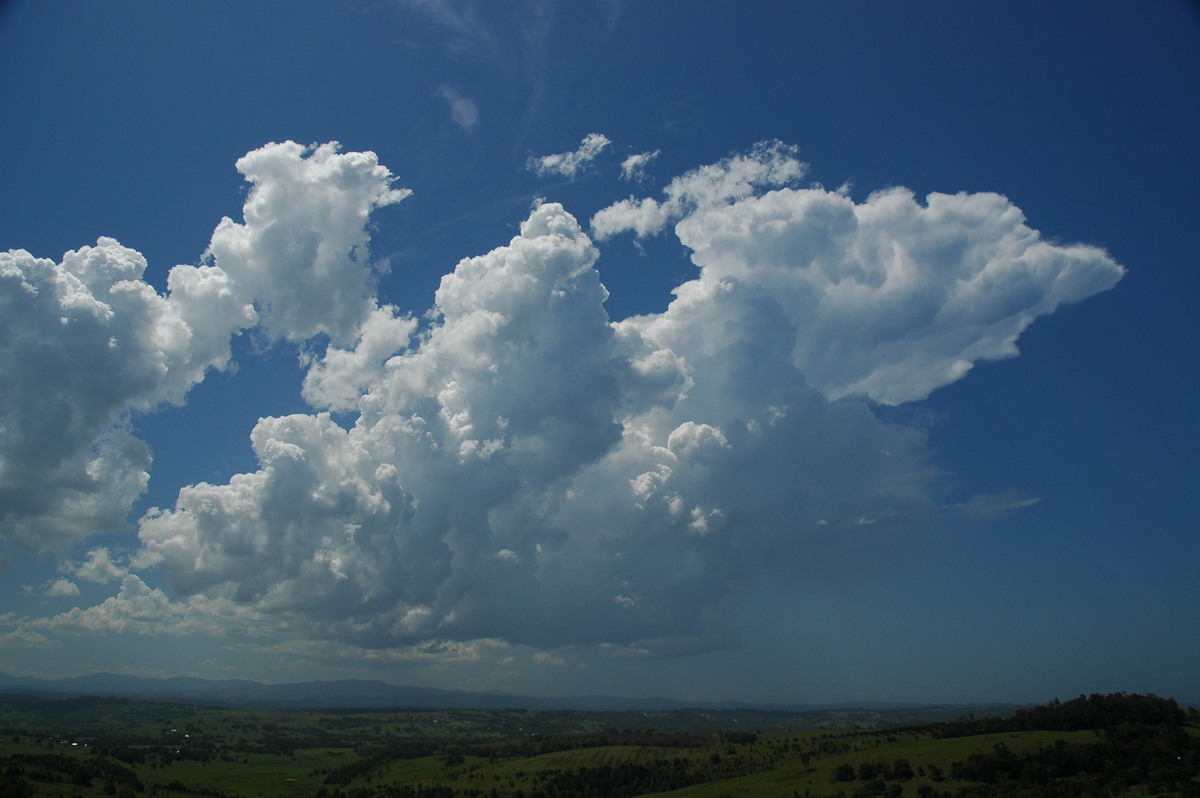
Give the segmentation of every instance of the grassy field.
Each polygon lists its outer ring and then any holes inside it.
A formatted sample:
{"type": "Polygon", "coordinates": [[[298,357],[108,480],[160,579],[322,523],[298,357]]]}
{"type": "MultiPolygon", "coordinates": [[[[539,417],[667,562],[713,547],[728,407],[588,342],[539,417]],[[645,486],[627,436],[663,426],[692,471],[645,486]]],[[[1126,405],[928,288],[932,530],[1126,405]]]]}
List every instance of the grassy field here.
{"type": "MultiPolygon", "coordinates": [[[[1010,760],[1101,750],[1107,737],[1103,731],[1018,731],[937,739],[932,726],[893,729],[769,728],[761,714],[716,716],[699,713],[641,714],[641,728],[633,728],[636,716],[613,713],[540,713],[521,711],[406,711],[366,713],[252,712],[110,699],[97,701],[0,703],[0,794],[3,798],[122,796],[249,798],[292,796],[364,798],[595,796],[669,795],[685,798],[836,796],[953,796],[980,785],[962,776],[964,764],[1002,755],[1010,760]],[[620,732],[613,721],[631,722],[620,732]]],[[[1191,776],[1168,775],[1179,789],[1163,795],[1200,795],[1200,729],[1186,728],[1178,765],[1192,767],[1191,776]]],[[[1137,782],[1107,790],[1112,795],[1155,795],[1148,783],[1137,782]]]]}

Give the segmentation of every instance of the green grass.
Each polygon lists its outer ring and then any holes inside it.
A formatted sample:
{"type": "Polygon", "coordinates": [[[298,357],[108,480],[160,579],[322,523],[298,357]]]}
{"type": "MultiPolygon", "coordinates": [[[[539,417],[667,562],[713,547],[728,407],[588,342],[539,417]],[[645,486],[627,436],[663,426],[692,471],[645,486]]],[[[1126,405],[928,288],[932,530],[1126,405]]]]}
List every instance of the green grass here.
{"type": "MultiPolygon", "coordinates": [[[[660,794],[688,798],[828,796],[851,793],[865,783],[857,776],[860,765],[905,759],[914,773],[911,779],[887,782],[900,787],[902,796],[914,796],[925,783],[952,792],[968,783],[951,779],[952,765],[976,752],[988,754],[1000,743],[1018,755],[1062,741],[1087,744],[1098,739],[1096,732],[1018,732],[943,739],[907,730],[876,731],[826,728],[782,731],[780,717],[750,714],[658,713],[538,713],[511,711],[474,711],[339,713],[235,711],[146,702],[95,701],[55,707],[39,716],[34,705],[0,704],[0,723],[10,731],[0,738],[0,757],[55,754],[86,762],[102,747],[150,754],[143,764],[125,764],[157,798],[186,798],[206,791],[244,798],[314,796],[320,789],[349,791],[403,785],[446,785],[457,793],[508,796],[552,783],[557,774],[640,765],[662,772],[685,773],[703,783],[660,794]],[[538,740],[535,734],[561,739],[614,728],[654,728],[690,733],[751,728],[753,719],[765,720],[755,742],[698,741],[692,748],[653,745],[671,738],[640,734],[621,738],[637,744],[578,747],[509,759],[472,754],[472,745],[538,740]],[[379,752],[402,740],[435,741],[437,755],[391,760],[379,752]],[[834,770],[846,764],[855,770],[855,781],[834,782],[834,770]],[[206,762],[174,757],[188,751],[212,757],[206,762]],[[354,774],[326,785],[329,774],[354,774]],[[191,792],[167,790],[176,782],[191,792]]],[[[34,783],[37,797],[101,798],[106,784],[99,777],[88,786],[71,784],[69,780],[34,783]]]]}

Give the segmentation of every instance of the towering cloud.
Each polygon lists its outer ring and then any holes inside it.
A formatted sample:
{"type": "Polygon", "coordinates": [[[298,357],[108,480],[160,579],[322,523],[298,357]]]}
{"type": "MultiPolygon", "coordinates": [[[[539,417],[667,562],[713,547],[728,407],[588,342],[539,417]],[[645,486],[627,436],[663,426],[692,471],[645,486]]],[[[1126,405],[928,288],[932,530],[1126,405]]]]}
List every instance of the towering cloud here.
{"type": "MultiPolygon", "coordinates": [[[[535,206],[510,243],[459,263],[442,281],[425,321],[400,316],[374,298],[363,230],[370,209],[402,197],[373,156],[274,144],[239,162],[254,185],[243,225],[224,220],[212,238],[213,265],[179,268],[178,294],[195,302],[228,296],[224,339],[211,333],[198,354],[182,342],[194,321],[165,324],[177,334],[141,335],[146,354],[118,364],[163,362],[149,377],[133,368],[124,386],[63,449],[78,458],[128,410],[182,394],[209,367],[228,361],[227,333],[256,319],[271,336],[299,341],[320,334],[330,341],[323,357],[313,356],[303,394],[316,410],[357,411],[349,427],[324,412],[260,419],[251,436],[259,467],[224,484],[185,486],[173,507],[152,510],[141,519],[133,570],[161,567],[175,595],[174,603],[94,550],[76,572],[82,578],[123,579],[121,593],[105,606],[54,621],[72,629],[121,622],[130,607],[145,606],[201,629],[268,623],[301,638],[338,640],[369,648],[415,645],[430,650],[488,639],[488,645],[609,646],[639,656],[703,650],[728,643],[725,611],[753,578],[796,568],[815,539],[892,529],[935,516],[943,504],[921,429],[882,420],[875,404],[913,401],[962,376],[976,359],[1013,354],[1015,338],[1035,317],[1114,285],[1123,270],[1099,249],[1045,243],[1007,200],[996,195],[931,195],[923,205],[899,188],[856,203],[841,193],[797,186],[807,170],[791,147],[769,142],[671,181],[662,200],[630,198],[599,212],[591,222],[596,237],[657,234],[670,222],[700,270],[662,313],[610,321],[596,263],[601,254],[573,216],[555,202],[535,206]]],[[[37,328],[64,351],[109,352],[94,334],[67,339],[58,320],[68,309],[109,333],[117,318],[196,319],[176,307],[176,276],[166,299],[142,287],[133,254],[120,266],[70,272],[130,275],[144,308],[123,317],[64,287],[45,308],[24,288],[6,293],[40,310],[37,328]]],[[[148,459],[129,437],[127,508],[148,459]]],[[[68,269],[21,256],[26,273],[68,269]]]]}
{"type": "Polygon", "coordinates": [[[57,548],[95,532],[121,528],[131,505],[146,485],[150,460],[148,447],[129,433],[128,414],[134,410],[148,410],[164,401],[179,403],[189,387],[201,379],[206,368],[227,365],[231,330],[252,323],[254,310],[234,297],[224,276],[212,270],[178,266],[171,276],[173,299],[161,296],[141,279],[146,265],[142,256],[111,239],[101,238],[96,245],[67,253],[60,264],[19,251],[0,254],[0,312],[13,332],[0,343],[0,399],[4,418],[0,430],[0,538],[26,549],[57,548]]]}
{"type": "Polygon", "coordinates": [[[239,295],[255,301],[262,325],[271,336],[299,341],[324,333],[336,344],[354,343],[360,326],[376,307],[373,275],[368,261],[366,224],[373,209],[401,201],[410,191],[391,188],[392,176],[373,153],[340,153],[337,143],[324,144],[309,150],[291,141],[256,149],[238,161],[237,168],[253,186],[244,208],[243,224],[224,218],[213,233],[209,251],[216,264],[228,274],[239,295]]]}
{"type": "Polygon", "coordinates": [[[366,321],[368,338],[381,323],[376,305],[366,253],[366,220],[374,208],[403,199],[406,192],[390,188],[391,176],[370,153],[339,154],[335,143],[310,151],[290,142],[269,145],[242,158],[237,166],[254,185],[246,203],[244,224],[224,219],[213,234],[208,265],[173,267],[164,296],[143,280],[146,264],[141,255],[109,238],[66,254],[60,264],[19,251],[0,253],[0,314],[14,333],[0,341],[0,406],[0,540],[29,550],[60,549],[93,533],[121,528],[132,504],[146,486],[151,457],[147,446],[129,432],[130,413],[150,411],[163,402],[179,404],[209,368],[223,369],[229,364],[231,335],[258,323],[272,336],[298,340],[325,333],[333,342],[356,342],[366,321]]]}

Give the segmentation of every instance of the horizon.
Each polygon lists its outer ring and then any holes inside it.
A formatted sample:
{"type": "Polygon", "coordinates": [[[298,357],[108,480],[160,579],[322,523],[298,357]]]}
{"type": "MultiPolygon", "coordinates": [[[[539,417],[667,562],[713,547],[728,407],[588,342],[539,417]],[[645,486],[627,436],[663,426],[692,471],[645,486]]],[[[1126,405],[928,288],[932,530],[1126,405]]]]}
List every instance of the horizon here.
{"type": "MultiPolygon", "coordinates": [[[[584,701],[600,699],[616,703],[643,704],[656,701],[677,705],[677,709],[731,707],[783,712],[845,708],[1019,707],[1047,705],[1057,701],[1091,697],[1102,693],[1083,691],[1066,697],[1056,696],[1038,701],[996,701],[986,702],[952,701],[911,702],[870,699],[812,703],[781,703],[746,701],[731,699],[718,701],[684,700],[668,695],[615,695],[600,693],[545,695],[497,691],[469,690],[397,684],[380,679],[347,678],[341,679],[320,679],[298,682],[264,682],[241,678],[212,679],[191,676],[143,677],[117,673],[95,672],[77,676],[50,678],[33,676],[15,677],[0,672],[0,678],[51,683],[75,682],[102,677],[113,677],[151,683],[187,680],[217,685],[229,682],[237,682],[263,688],[280,687],[318,687],[331,684],[380,685],[401,690],[427,691],[434,694],[454,694],[509,698],[549,703],[552,707],[540,709],[525,707],[529,711],[554,711],[565,708],[589,711],[580,706],[556,705],[552,702],[584,701]]],[[[203,702],[203,694],[140,693],[135,691],[113,693],[82,692],[77,697],[143,700],[170,700],[184,703],[203,702]]],[[[364,712],[396,706],[385,701],[374,704],[361,703],[364,697],[359,695],[357,703],[346,704],[343,708],[357,708],[364,712]]],[[[1145,695],[1176,701],[1181,708],[1200,707],[1200,702],[1173,695],[1159,696],[1147,692],[1145,695]]],[[[24,696],[20,688],[0,686],[0,697],[8,695],[24,696]]],[[[67,690],[65,686],[60,690],[43,688],[45,693],[75,696],[75,690],[67,690]]],[[[431,711],[451,707],[431,704],[420,709],[431,711]]],[[[321,705],[332,709],[343,706],[324,701],[321,705]]],[[[1125,691],[1116,691],[1120,694],[1132,694],[1125,691]]]]}
{"type": "Polygon", "coordinates": [[[521,0],[504,8],[454,0],[162,4],[133,0],[105,7],[17,0],[0,5],[0,92],[10,119],[0,132],[0,648],[0,673],[57,678],[68,672],[294,683],[356,679],[413,687],[551,697],[587,694],[801,705],[1032,703],[1083,691],[1195,696],[1200,620],[1196,302],[1200,280],[1187,231],[1200,216],[1200,12],[1187,1],[1013,8],[1001,3],[849,7],[800,2],[681,9],[606,1],[521,0]]]}

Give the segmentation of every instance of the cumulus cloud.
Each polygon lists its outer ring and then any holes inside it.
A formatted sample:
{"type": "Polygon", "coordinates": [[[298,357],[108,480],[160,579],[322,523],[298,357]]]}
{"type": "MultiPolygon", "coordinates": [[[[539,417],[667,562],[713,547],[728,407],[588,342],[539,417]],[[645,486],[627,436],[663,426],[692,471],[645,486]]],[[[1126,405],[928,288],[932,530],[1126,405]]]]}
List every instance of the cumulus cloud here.
{"type": "MultiPolygon", "coordinates": [[[[900,188],[854,203],[845,193],[798,187],[806,171],[793,148],[773,142],[671,181],[662,200],[629,198],[596,214],[591,227],[599,239],[628,230],[648,236],[670,224],[700,270],[662,313],[611,320],[597,266],[600,252],[572,215],[555,202],[536,205],[508,244],[460,262],[442,281],[421,324],[377,302],[362,249],[369,210],[394,200],[388,172],[370,157],[276,145],[242,163],[254,184],[244,225],[224,221],[214,235],[212,272],[275,338],[327,337],[325,354],[311,358],[303,395],[317,411],[356,412],[342,423],[328,412],[260,419],[251,437],[258,468],[223,483],[185,486],[172,507],[151,509],[140,521],[132,570],[162,569],[174,600],[93,549],[74,574],[122,578],[120,593],[102,605],[18,626],[28,640],[54,629],[165,632],[166,626],[242,631],[277,646],[267,630],[285,628],[294,640],[334,641],[355,651],[449,658],[509,645],[544,652],[536,661],[553,662],[565,646],[597,646],[629,656],[677,655],[733,645],[730,608],[761,576],[793,574],[811,543],[835,536],[881,534],[948,513],[922,429],[881,419],[875,404],[912,401],[965,374],[972,361],[1015,353],[1015,338],[1035,317],[1114,285],[1123,269],[1097,248],[1049,244],[999,195],[931,195],[923,205],[900,188]],[[274,282],[294,278],[297,268],[339,295],[274,282]],[[349,203],[336,230],[308,211],[349,203]],[[294,245],[295,261],[275,249],[294,245]]],[[[979,513],[1022,502],[984,498],[966,503],[979,513]]]]}
{"type": "Polygon", "coordinates": [[[124,577],[119,593],[96,606],[82,609],[78,607],[50,618],[26,621],[18,628],[34,632],[65,631],[92,634],[116,634],[171,635],[198,634],[218,635],[221,631],[213,624],[197,622],[197,614],[190,611],[186,605],[172,601],[161,589],[152,589],[134,574],[124,577]]]}
{"type": "Polygon", "coordinates": [[[831,404],[809,388],[782,348],[756,344],[781,318],[730,292],[710,297],[711,307],[732,329],[709,330],[677,308],[673,317],[689,334],[672,337],[636,320],[612,324],[602,307],[607,295],[595,268],[598,252],[570,213],[550,202],[535,208],[510,244],[458,264],[436,292],[435,322],[409,349],[390,359],[358,401],[359,418],[346,430],[325,415],[262,419],[252,436],[260,468],[222,485],[184,488],[174,509],[153,511],[142,520],[140,565],[162,566],[178,596],[219,596],[288,619],[289,627],[367,647],[414,645],[423,640],[498,639],[538,647],[637,643],[640,649],[673,652],[726,643],[722,622],[727,597],[755,573],[785,565],[825,517],[848,528],[866,511],[890,519],[920,518],[933,511],[921,432],[881,422],[861,403],[831,404]]]}
{"type": "Polygon", "coordinates": [[[611,144],[610,140],[602,134],[592,132],[583,139],[579,148],[572,152],[552,154],[539,157],[531,157],[527,163],[528,168],[534,171],[541,177],[556,176],[572,178],[590,163],[611,144]]]}
{"type": "Polygon", "coordinates": [[[96,583],[104,584],[122,579],[128,574],[128,568],[114,561],[108,549],[104,547],[97,547],[90,550],[87,555],[87,560],[79,564],[73,569],[73,573],[77,578],[96,583]]]}
{"type": "Polygon", "coordinates": [[[394,178],[372,153],[341,153],[336,142],[307,148],[290,141],[261,147],[238,160],[237,168],[253,186],[244,206],[242,224],[225,217],[214,231],[208,253],[232,281],[239,295],[255,300],[260,324],[273,337],[301,341],[323,333],[339,346],[354,341],[361,324],[376,308],[373,272],[367,256],[368,233],[365,227],[372,210],[403,200],[411,192],[390,187],[394,178]]]}
{"type": "Polygon", "coordinates": [[[392,355],[406,348],[418,322],[410,316],[400,315],[396,307],[388,305],[374,309],[361,326],[353,349],[341,349],[330,345],[320,359],[312,358],[301,392],[311,406],[339,411],[356,409],[358,398],[375,382],[383,376],[386,362],[392,355]]]}
{"type": "Polygon", "coordinates": [[[150,450],[129,432],[128,415],[132,410],[149,410],[163,402],[178,403],[209,367],[221,368],[228,363],[230,327],[252,322],[253,309],[233,298],[222,275],[191,267],[175,267],[170,280],[180,291],[172,298],[163,297],[141,279],[146,265],[140,254],[106,237],[95,245],[67,253],[60,264],[19,250],[0,254],[0,314],[14,333],[0,341],[0,368],[7,377],[0,385],[3,422],[0,426],[0,538],[26,549],[54,548],[98,531],[120,528],[131,504],[147,485],[150,450]],[[203,325],[223,328],[217,336],[203,325]]]}
{"type": "Polygon", "coordinates": [[[1021,211],[999,194],[930,194],[922,205],[906,188],[878,192],[859,205],[841,192],[784,186],[760,193],[755,190],[796,180],[806,170],[785,147],[764,144],[751,153],[688,174],[668,186],[666,201],[628,199],[596,213],[591,225],[601,239],[626,230],[649,236],[677,218],[675,232],[701,270],[699,278],[678,288],[671,312],[636,323],[678,337],[678,316],[697,302],[709,310],[713,297],[739,295],[742,302],[762,302],[779,312],[783,322],[770,332],[810,384],[831,399],[860,395],[888,405],[923,399],[932,391],[963,376],[977,360],[1015,356],[1017,338],[1035,318],[1114,286],[1125,270],[1096,246],[1051,244],[1026,225],[1021,211]]]}
{"type": "Polygon", "coordinates": [[[72,597],[80,595],[80,591],[77,585],[66,578],[58,578],[46,586],[45,593],[47,596],[58,597],[72,597]]]}
{"type": "Polygon", "coordinates": [[[110,238],[65,254],[60,264],[17,249],[0,255],[0,315],[14,333],[0,341],[0,413],[0,541],[29,550],[59,550],[96,532],[123,528],[129,508],[147,486],[151,456],[148,447],[130,432],[130,416],[166,403],[180,404],[208,370],[229,366],[231,335],[260,323],[269,336],[299,341],[320,334],[330,339],[330,362],[317,362],[311,390],[315,399],[336,407],[342,396],[327,386],[331,373],[354,385],[369,379],[367,358],[381,354],[380,337],[392,331],[401,338],[411,323],[394,320],[391,309],[378,309],[367,254],[366,220],[374,209],[401,200],[408,192],[391,188],[392,177],[371,153],[339,153],[336,142],[311,149],[289,142],[268,145],[243,157],[237,166],[253,185],[245,204],[243,224],[224,218],[213,234],[207,264],[172,268],[165,296],[144,281],[145,258],[110,238]]]}

